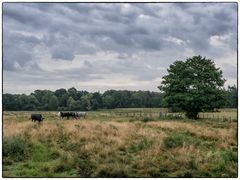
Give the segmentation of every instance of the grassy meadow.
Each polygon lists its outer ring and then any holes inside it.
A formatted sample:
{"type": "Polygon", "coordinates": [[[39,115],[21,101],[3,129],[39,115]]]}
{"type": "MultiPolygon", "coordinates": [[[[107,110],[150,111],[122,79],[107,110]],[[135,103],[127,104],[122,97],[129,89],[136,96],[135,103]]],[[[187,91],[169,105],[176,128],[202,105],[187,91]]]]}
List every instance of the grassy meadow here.
{"type": "Polygon", "coordinates": [[[86,118],[63,120],[57,117],[57,112],[33,112],[43,114],[44,118],[44,122],[40,124],[32,122],[29,118],[32,112],[13,112],[7,111],[3,113],[3,177],[237,177],[237,111],[233,109],[222,109],[221,112],[216,112],[215,117],[219,116],[223,118],[210,119],[206,118],[193,121],[182,118],[178,119],[172,118],[164,118],[148,115],[148,112],[158,113],[160,111],[165,112],[165,109],[142,109],[123,109],[94,111],[87,114],[86,118]],[[115,112],[130,112],[126,116],[116,115],[115,112]],[[136,115],[138,111],[145,112],[141,116],[136,115]]]}

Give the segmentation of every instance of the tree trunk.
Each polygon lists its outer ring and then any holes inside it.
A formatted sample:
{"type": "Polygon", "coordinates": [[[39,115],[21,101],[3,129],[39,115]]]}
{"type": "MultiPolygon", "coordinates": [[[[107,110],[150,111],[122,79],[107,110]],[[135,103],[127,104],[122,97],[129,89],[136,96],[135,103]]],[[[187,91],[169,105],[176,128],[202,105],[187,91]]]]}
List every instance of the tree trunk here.
{"type": "Polygon", "coordinates": [[[198,112],[186,112],[186,115],[188,119],[191,119],[196,120],[197,118],[198,112]]]}

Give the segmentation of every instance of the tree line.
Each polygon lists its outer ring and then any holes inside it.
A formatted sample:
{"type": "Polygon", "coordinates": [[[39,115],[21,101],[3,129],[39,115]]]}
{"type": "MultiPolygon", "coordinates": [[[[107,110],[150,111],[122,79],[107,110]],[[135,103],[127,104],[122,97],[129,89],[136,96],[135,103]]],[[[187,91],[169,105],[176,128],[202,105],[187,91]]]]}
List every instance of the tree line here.
{"type": "Polygon", "coordinates": [[[45,90],[36,90],[29,95],[21,94],[3,94],[3,110],[45,110],[56,111],[54,110],[65,111],[80,110],[85,111],[101,109],[125,108],[134,107],[132,108],[155,107],[162,107],[162,94],[158,92],[143,91],[113,90],[108,90],[103,93],[95,92],[93,93],[85,91],[79,91],[73,87],[67,90],[62,88],[55,91],[45,90]]]}
{"type": "MultiPolygon", "coordinates": [[[[158,92],[144,91],[114,90],[108,90],[103,93],[95,92],[79,91],[73,87],[67,90],[62,88],[55,91],[45,90],[36,90],[29,95],[23,94],[3,94],[3,99],[2,103],[3,110],[15,111],[22,110],[37,111],[35,110],[62,111],[72,111],[76,110],[83,111],[87,111],[101,109],[126,108],[154,108],[165,107],[163,101],[164,93],[158,92]]],[[[237,108],[237,89],[235,85],[230,87],[225,90],[225,95],[226,99],[225,103],[225,107],[232,108],[237,108]]]]}

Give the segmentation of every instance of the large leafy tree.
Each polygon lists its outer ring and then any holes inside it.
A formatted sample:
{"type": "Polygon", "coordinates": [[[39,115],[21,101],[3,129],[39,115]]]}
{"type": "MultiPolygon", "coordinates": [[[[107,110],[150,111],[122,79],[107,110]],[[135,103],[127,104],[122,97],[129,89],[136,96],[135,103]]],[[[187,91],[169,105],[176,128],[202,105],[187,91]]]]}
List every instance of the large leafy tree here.
{"type": "Polygon", "coordinates": [[[194,56],[184,61],[176,61],[167,69],[168,75],[164,76],[161,85],[159,89],[165,92],[164,100],[165,104],[169,107],[177,107],[181,109],[186,112],[186,116],[192,119],[196,119],[199,112],[204,111],[214,110],[215,108],[219,108],[223,106],[225,102],[223,87],[225,80],[222,75],[222,71],[218,68],[217,68],[212,60],[204,58],[200,56],[194,56]]]}

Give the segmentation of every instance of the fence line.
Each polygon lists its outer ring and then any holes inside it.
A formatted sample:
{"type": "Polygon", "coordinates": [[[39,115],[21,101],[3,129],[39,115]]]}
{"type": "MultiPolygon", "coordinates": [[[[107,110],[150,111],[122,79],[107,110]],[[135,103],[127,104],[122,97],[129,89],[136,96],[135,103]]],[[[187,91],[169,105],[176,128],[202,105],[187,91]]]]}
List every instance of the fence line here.
{"type": "MultiPolygon", "coordinates": [[[[107,115],[105,116],[112,116],[129,117],[143,117],[160,118],[185,118],[185,115],[182,113],[175,113],[157,112],[150,112],[138,111],[128,112],[120,111],[116,112],[110,111],[112,112],[105,112],[103,113],[107,115]]],[[[237,116],[236,118],[230,116],[226,116],[217,114],[214,114],[202,113],[198,115],[198,118],[203,119],[209,119],[226,120],[237,120],[237,116]]]]}

